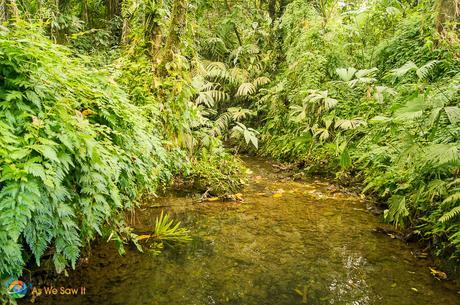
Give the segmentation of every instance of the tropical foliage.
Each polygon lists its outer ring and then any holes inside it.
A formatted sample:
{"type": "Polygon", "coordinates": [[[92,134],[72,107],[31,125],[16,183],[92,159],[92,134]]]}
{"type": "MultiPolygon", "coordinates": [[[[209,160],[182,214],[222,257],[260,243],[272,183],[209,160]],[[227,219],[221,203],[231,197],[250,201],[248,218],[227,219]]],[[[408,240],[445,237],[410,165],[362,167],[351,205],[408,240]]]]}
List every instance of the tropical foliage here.
{"type": "Polygon", "coordinates": [[[429,243],[436,254],[456,258],[460,253],[458,173],[460,167],[459,80],[460,72],[458,24],[458,13],[440,16],[440,11],[448,1],[436,3],[425,1],[418,4],[402,3],[398,1],[375,1],[347,3],[321,2],[330,4],[323,7],[305,5],[305,1],[293,1],[280,21],[278,30],[284,33],[282,43],[285,51],[285,63],[280,66],[280,74],[261,99],[268,105],[265,109],[266,122],[261,129],[263,154],[303,164],[309,171],[322,174],[335,173],[341,180],[363,182],[365,192],[380,198],[387,207],[384,215],[386,220],[396,225],[413,228],[420,238],[429,243]],[[451,20],[441,28],[435,26],[439,18],[451,20]]]}
{"type": "Polygon", "coordinates": [[[31,250],[37,263],[50,245],[54,246],[53,260],[57,270],[62,270],[68,261],[74,266],[79,256],[81,246],[91,240],[96,233],[102,234],[105,226],[111,224],[111,218],[122,209],[132,207],[132,201],[145,191],[154,190],[159,181],[159,173],[166,167],[165,152],[154,129],[142,115],[142,110],[130,103],[126,95],[110,78],[105,72],[88,67],[87,58],[72,58],[68,49],[54,44],[43,37],[38,29],[25,30],[19,27],[2,31],[0,38],[2,85],[0,91],[1,101],[1,192],[1,256],[0,270],[2,274],[19,274],[23,265],[23,241],[31,250]]]}
{"type": "MultiPolygon", "coordinates": [[[[295,163],[306,172],[334,177],[343,183],[356,183],[385,207],[384,220],[412,230],[438,255],[456,261],[460,254],[460,71],[459,1],[454,0],[399,1],[395,0],[269,0],[265,1],[143,0],[30,1],[4,0],[0,2],[0,201],[0,278],[19,275],[27,263],[40,264],[43,257],[51,257],[58,272],[76,265],[82,248],[98,236],[108,236],[120,246],[136,237],[124,222],[124,210],[135,208],[143,194],[154,192],[174,179],[188,180],[195,189],[215,195],[235,194],[246,184],[246,170],[233,152],[251,153],[295,163]]],[[[156,222],[158,234],[172,240],[187,235],[163,214],[156,222]]]]}
{"type": "MultiPolygon", "coordinates": [[[[0,30],[0,201],[0,277],[20,275],[31,254],[36,264],[40,264],[42,256],[51,257],[58,273],[70,266],[75,267],[82,248],[98,235],[107,236],[121,246],[130,239],[135,241],[135,235],[126,227],[123,210],[134,208],[143,194],[152,193],[180,173],[190,179],[200,179],[204,185],[216,180],[206,180],[207,168],[193,171],[192,165],[200,161],[203,155],[212,154],[214,159],[213,174],[226,173],[216,177],[226,180],[214,193],[218,195],[228,193],[243,185],[245,171],[242,165],[222,148],[221,138],[213,133],[213,125],[195,100],[199,92],[192,86],[190,66],[173,46],[168,54],[161,54],[162,66],[153,65],[149,53],[139,52],[146,47],[145,41],[138,41],[141,32],[145,39],[145,27],[119,34],[119,38],[127,40],[123,51],[106,49],[112,42],[106,41],[100,46],[90,39],[76,43],[92,24],[74,15],[81,3],[69,1],[57,8],[51,5],[22,7],[14,1],[5,3],[7,11],[11,13],[0,30]],[[63,16],[71,16],[78,26],[71,23],[59,24],[68,20],[63,16]],[[221,166],[220,157],[230,167],[231,171],[221,166]],[[59,9],[60,15],[56,22],[52,13],[59,9]]],[[[138,16],[129,16],[126,27],[138,26],[138,16]]]]}

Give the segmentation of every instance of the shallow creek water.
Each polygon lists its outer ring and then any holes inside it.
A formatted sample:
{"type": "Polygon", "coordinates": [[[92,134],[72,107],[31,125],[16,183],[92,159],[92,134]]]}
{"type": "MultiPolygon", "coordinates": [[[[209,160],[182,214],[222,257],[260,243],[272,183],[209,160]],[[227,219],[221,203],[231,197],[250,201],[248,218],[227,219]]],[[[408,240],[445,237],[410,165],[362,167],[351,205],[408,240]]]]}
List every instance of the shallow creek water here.
{"type": "MultiPolygon", "coordinates": [[[[453,283],[438,281],[430,275],[430,260],[416,259],[411,253],[412,248],[400,241],[373,231],[380,223],[379,218],[366,211],[366,206],[359,197],[338,192],[326,182],[313,179],[306,182],[294,182],[280,177],[266,161],[249,159],[245,162],[253,172],[249,186],[243,193],[244,202],[217,202],[194,203],[190,196],[170,195],[149,202],[137,212],[133,226],[136,232],[146,232],[151,229],[155,218],[162,209],[157,206],[169,206],[164,209],[190,229],[193,240],[188,244],[167,249],[157,256],[127,248],[126,256],[120,257],[113,246],[102,241],[94,246],[87,263],[81,265],[66,278],[54,280],[54,287],[86,287],[86,295],[42,295],[35,299],[35,304],[72,305],[94,304],[99,305],[210,305],[216,304],[251,305],[338,304],[360,305],[372,304],[405,305],[460,304],[460,295],[453,283]]],[[[22,303],[27,304],[32,300],[26,299],[22,303]]]]}

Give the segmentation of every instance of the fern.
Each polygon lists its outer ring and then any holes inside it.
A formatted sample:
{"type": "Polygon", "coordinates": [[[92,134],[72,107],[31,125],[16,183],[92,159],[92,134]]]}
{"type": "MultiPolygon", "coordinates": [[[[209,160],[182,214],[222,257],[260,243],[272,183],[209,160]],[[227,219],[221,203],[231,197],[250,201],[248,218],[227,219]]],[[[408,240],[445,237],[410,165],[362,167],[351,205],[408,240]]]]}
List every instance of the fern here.
{"type": "Polygon", "coordinates": [[[405,76],[408,72],[417,70],[418,68],[416,64],[414,62],[410,61],[398,68],[391,70],[391,74],[397,78],[405,76]]]}
{"type": "Polygon", "coordinates": [[[86,64],[85,59],[74,57],[69,49],[54,44],[42,36],[39,30],[23,28],[19,26],[6,33],[0,33],[0,67],[8,81],[2,81],[0,85],[0,98],[3,102],[0,111],[0,199],[2,206],[0,217],[0,275],[19,276],[26,262],[22,259],[30,256],[25,253],[30,248],[37,265],[47,249],[52,249],[54,266],[59,273],[69,267],[75,267],[82,247],[112,226],[114,220],[122,210],[133,206],[135,200],[145,191],[152,191],[159,182],[158,172],[167,172],[161,168],[165,165],[164,152],[156,133],[141,108],[130,103],[125,92],[109,78],[106,72],[94,69],[86,64]]]}
{"type": "Polygon", "coordinates": [[[449,164],[455,165],[456,164],[460,164],[460,145],[440,144],[432,144],[425,148],[426,153],[425,157],[427,163],[432,163],[436,166],[441,166],[449,164]]]}
{"type": "Polygon", "coordinates": [[[264,76],[260,77],[256,77],[258,78],[254,79],[253,84],[255,87],[260,87],[265,85],[269,83],[270,83],[270,79],[267,77],[264,76]]]}
{"type": "Polygon", "coordinates": [[[389,209],[385,211],[384,216],[386,220],[393,222],[398,226],[399,225],[404,225],[404,221],[405,219],[409,214],[409,212],[406,206],[406,198],[403,196],[395,195],[390,198],[389,203],[389,209]]]}
{"type": "Polygon", "coordinates": [[[419,68],[416,69],[416,73],[419,79],[424,80],[428,77],[434,68],[439,62],[438,60],[433,60],[431,61],[430,61],[419,68]]]}
{"type": "Polygon", "coordinates": [[[417,97],[408,101],[404,106],[400,108],[395,112],[394,117],[397,121],[404,122],[410,120],[414,120],[422,117],[423,116],[423,112],[427,107],[425,100],[423,97],[417,97]]]}
{"type": "Polygon", "coordinates": [[[417,66],[414,62],[410,61],[405,64],[399,68],[391,70],[391,74],[397,78],[405,76],[408,72],[415,71],[417,76],[421,80],[425,80],[429,75],[434,68],[439,62],[438,60],[432,60],[420,67],[417,66]]]}
{"type": "Polygon", "coordinates": [[[231,121],[233,116],[231,112],[226,112],[222,114],[215,120],[215,121],[213,125],[214,126],[212,130],[211,135],[214,136],[222,135],[228,128],[228,126],[231,121]]]}
{"type": "Polygon", "coordinates": [[[164,242],[186,242],[191,240],[188,230],[180,227],[182,223],[176,222],[170,219],[169,215],[164,213],[162,210],[159,216],[155,219],[155,223],[152,237],[157,240],[164,242]]]}
{"type": "Polygon", "coordinates": [[[440,222],[443,223],[447,222],[459,216],[460,214],[460,206],[458,206],[454,208],[453,209],[446,213],[441,217],[439,219],[440,222]]]}
{"type": "Polygon", "coordinates": [[[207,91],[203,91],[198,94],[198,96],[195,101],[198,105],[203,104],[209,107],[213,106],[217,103],[222,102],[229,99],[229,95],[226,92],[218,90],[209,90],[207,91]]]}
{"type": "Polygon", "coordinates": [[[449,120],[452,125],[456,125],[459,121],[460,123],[460,108],[457,106],[453,106],[449,107],[445,107],[443,108],[449,120]]]}
{"type": "Polygon", "coordinates": [[[445,199],[444,198],[443,205],[445,205],[450,203],[454,203],[460,201],[460,192],[457,192],[449,196],[445,199]]]}

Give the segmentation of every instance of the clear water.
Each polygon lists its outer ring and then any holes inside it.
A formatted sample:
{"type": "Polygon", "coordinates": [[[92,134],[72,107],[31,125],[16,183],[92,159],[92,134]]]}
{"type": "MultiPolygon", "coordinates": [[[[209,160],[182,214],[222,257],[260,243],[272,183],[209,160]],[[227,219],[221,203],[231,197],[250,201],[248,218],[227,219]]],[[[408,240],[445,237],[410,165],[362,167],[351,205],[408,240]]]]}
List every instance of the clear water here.
{"type": "Polygon", "coordinates": [[[250,185],[244,192],[244,203],[225,203],[219,202],[193,203],[191,197],[172,195],[149,202],[135,216],[134,226],[136,232],[147,232],[161,209],[151,206],[168,206],[167,210],[192,231],[193,241],[186,245],[167,249],[159,257],[129,249],[124,257],[119,256],[113,246],[102,242],[93,248],[89,259],[68,277],[53,280],[55,287],[86,287],[86,294],[73,296],[58,295],[54,296],[42,295],[34,300],[36,304],[159,305],[210,305],[217,304],[250,305],[336,304],[359,305],[371,304],[404,305],[460,304],[460,293],[453,283],[439,281],[430,276],[431,261],[413,258],[410,247],[398,240],[373,231],[380,223],[377,217],[366,212],[366,206],[358,197],[334,192],[334,188],[322,181],[315,180],[299,183],[280,178],[265,161],[247,160],[248,165],[253,171],[250,185]]]}

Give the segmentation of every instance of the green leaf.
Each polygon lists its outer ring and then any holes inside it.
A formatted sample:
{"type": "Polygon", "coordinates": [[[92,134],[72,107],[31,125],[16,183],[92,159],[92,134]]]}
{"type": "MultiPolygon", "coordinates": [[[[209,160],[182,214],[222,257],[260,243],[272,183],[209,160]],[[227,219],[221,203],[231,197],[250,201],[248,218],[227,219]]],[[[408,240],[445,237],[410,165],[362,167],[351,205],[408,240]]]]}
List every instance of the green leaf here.
{"type": "Polygon", "coordinates": [[[50,146],[46,145],[41,145],[35,144],[37,145],[32,145],[31,148],[35,150],[44,156],[44,157],[56,162],[59,162],[59,160],[56,152],[54,148],[50,146]]]}
{"type": "Polygon", "coordinates": [[[31,164],[26,166],[25,168],[28,173],[31,174],[36,177],[40,177],[44,182],[46,180],[46,176],[44,167],[41,164],[37,163],[33,163],[31,164]]]}
{"type": "Polygon", "coordinates": [[[336,73],[337,73],[341,80],[347,82],[351,80],[355,74],[355,73],[357,70],[355,68],[351,67],[347,68],[340,68],[336,69],[336,73]]]}
{"type": "Polygon", "coordinates": [[[10,158],[14,160],[20,160],[24,158],[29,155],[30,155],[31,151],[30,149],[24,148],[20,148],[15,150],[10,154],[9,155],[10,158]]]}
{"type": "Polygon", "coordinates": [[[396,226],[405,224],[404,223],[404,221],[407,216],[409,216],[409,212],[406,206],[406,198],[403,196],[397,195],[393,195],[389,200],[389,209],[384,211],[384,216],[387,221],[394,222],[396,226]]]}
{"type": "Polygon", "coordinates": [[[445,107],[444,110],[449,120],[452,125],[456,125],[460,120],[460,108],[456,106],[451,106],[453,107],[445,107]]]}
{"type": "Polygon", "coordinates": [[[460,214],[460,206],[456,206],[458,207],[455,207],[451,210],[443,215],[443,216],[439,218],[439,221],[442,223],[449,221],[459,216],[460,214]]]}

